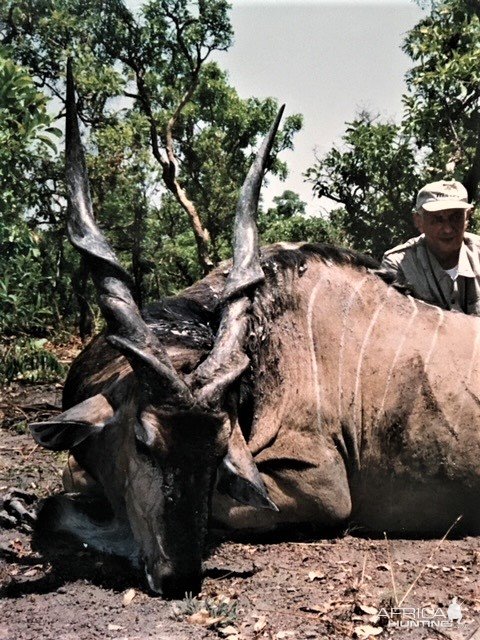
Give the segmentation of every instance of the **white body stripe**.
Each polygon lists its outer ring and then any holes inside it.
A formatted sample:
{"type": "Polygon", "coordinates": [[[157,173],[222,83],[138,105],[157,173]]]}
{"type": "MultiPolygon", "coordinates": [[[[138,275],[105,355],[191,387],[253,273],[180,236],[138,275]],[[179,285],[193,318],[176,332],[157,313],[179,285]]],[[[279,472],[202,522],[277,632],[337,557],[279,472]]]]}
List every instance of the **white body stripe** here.
{"type": "Polygon", "coordinates": [[[325,278],[325,273],[323,273],[311,293],[308,306],[307,317],[307,322],[309,346],[312,374],[316,400],[317,418],[317,426],[319,431],[321,431],[321,392],[317,360],[316,356],[313,329],[313,317],[318,291],[325,278]]]}
{"type": "Polygon", "coordinates": [[[358,412],[358,404],[357,399],[360,385],[361,373],[362,367],[367,345],[378,318],[380,312],[386,304],[391,293],[394,289],[390,286],[384,299],[377,307],[372,317],[367,330],[365,334],[361,348],[357,365],[355,383],[353,403],[353,416],[354,424],[357,424],[358,412]]]}
{"type": "Polygon", "coordinates": [[[445,315],[443,310],[439,307],[435,307],[439,315],[439,320],[436,327],[434,332],[431,346],[429,351],[425,359],[424,364],[425,370],[430,362],[431,357],[435,350],[438,336],[440,328],[443,324],[445,319],[445,315]]]}
{"type": "Polygon", "coordinates": [[[459,388],[458,395],[460,395],[462,399],[457,415],[457,419],[454,427],[453,428],[455,432],[457,432],[458,426],[462,419],[464,408],[465,403],[468,393],[467,394],[468,387],[473,371],[477,358],[477,354],[480,343],[480,331],[477,331],[467,374],[465,381],[461,381],[459,388]]]}
{"type": "Polygon", "coordinates": [[[338,369],[338,415],[342,416],[343,383],[342,385],[344,356],[348,318],[356,297],[358,296],[364,284],[368,279],[368,275],[365,275],[356,285],[348,302],[343,316],[342,327],[342,331],[340,341],[340,345],[338,369]]]}
{"type": "Polygon", "coordinates": [[[375,424],[377,425],[381,417],[383,411],[393,375],[394,369],[402,351],[412,325],[418,313],[418,307],[416,301],[410,296],[407,297],[412,307],[412,313],[404,330],[403,335],[400,341],[391,364],[388,373],[384,392],[380,406],[377,413],[375,424]]]}

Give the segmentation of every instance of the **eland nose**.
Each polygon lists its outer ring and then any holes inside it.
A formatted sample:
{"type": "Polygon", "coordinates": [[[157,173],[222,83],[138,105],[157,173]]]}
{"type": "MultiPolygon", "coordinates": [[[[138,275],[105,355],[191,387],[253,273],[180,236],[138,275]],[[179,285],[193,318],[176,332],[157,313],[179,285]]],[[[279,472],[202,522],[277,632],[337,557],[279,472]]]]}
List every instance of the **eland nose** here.
{"type": "Polygon", "coordinates": [[[150,572],[146,567],[145,571],[148,584],[152,592],[167,599],[182,599],[189,595],[197,595],[201,589],[201,574],[199,571],[183,572],[179,572],[167,567],[163,566],[158,570],[150,572]]]}

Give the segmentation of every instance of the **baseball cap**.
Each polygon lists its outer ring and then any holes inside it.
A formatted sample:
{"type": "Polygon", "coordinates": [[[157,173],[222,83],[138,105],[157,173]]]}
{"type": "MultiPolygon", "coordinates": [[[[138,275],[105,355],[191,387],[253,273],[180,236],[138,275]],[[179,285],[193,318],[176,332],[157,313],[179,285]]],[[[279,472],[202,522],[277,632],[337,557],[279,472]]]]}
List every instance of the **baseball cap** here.
{"type": "Polygon", "coordinates": [[[426,184],[418,193],[416,203],[416,207],[417,211],[422,208],[427,211],[431,212],[449,209],[469,209],[472,205],[468,203],[468,194],[466,189],[460,182],[452,180],[450,181],[444,180],[426,184]]]}

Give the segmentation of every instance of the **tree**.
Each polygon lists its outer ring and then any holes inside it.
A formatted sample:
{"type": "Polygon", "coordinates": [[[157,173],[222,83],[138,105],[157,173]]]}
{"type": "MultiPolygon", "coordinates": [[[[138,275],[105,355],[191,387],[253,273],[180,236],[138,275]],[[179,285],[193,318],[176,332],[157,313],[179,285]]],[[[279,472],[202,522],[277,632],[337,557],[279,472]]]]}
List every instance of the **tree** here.
{"type": "Polygon", "coordinates": [[[342,222],[340,218],[335,219],[329,219],[323,216],[306,216],[306,203],[302,201],[297,193],[287,190],[281,195],[273,198],[275,207],[269,208],[266,213],[260,212],[258,226],[262,241],[267,244],[280,241],[291,242],[305,241],[310,242],[326,242],[336,244],[349,244],[342,228],[342,222]]]}
{"type": "Polygon", "coordinates": [[[45,195],[35,177],[39,173],[43,173],[50,158],[49,152],[56,152],[55,142],[61,133],[52,126],[52,118],[47,111],[48,98],[36,88],[27,70],[18,65],[9,58],[6,50],[0,47],[0,212],[5,222],[16,222],[19,215],[28,211],[38,211],[45,203],[45,195]]]}
{"type": "Polygon", "coordinates": [[[313,182],[313,190],[319,197],[325,196],[341,205],[341,210],[331,215],[331,219],[341,223],[350,241],[356,249],[370,253],[379,258],[387,248],[413,234],[412,212],[414,207],[414,198],[421,179],[417,166],[417,154],[412,139],[402,131],[402,127],[391,123],[384,123],[364,112],[348,125],[340,146],[334,146],[329,152],[307,171],[307,179],[313,182]]]}
{"type": "Polygon", "coordinates": [[[47,111],[48,99],[35,86],[28,72],[9,58],[5,49],[0,49],[0,298],[0,331],[7,333],[42,333],[46,324],[53,323],[58,316],[48,293],[53,281],[55,287],[55,254],[35,229],[34,220],[38,216],[47,221],[52,213],[51,190],[56,175],[52,156],[56,151],[55,142],[61,133],[52,126],[52,118],[47,111]],[[43,268],[50,262],[50,269],[43,268]],[[44,175],[45,181],[37,179],[44,175]]]}
{"type": "Polygon", "coordinates": [[[407,36],[403,48],[415,64],[406,76],[408,91],[404,98],[405,110],[404,127],[414,136],[419,147],[428,150],[428,164],[437,177],[444,177],[448,165],[448,174],[462,181],[467,188],[470,198],[477,200],[480,180],[480,51],[478,44],[480,37],[480,5],[477,0],[446,0],[432,4],[431,13],[413,28],[407,36]]]}
{"type": "MultiPolygon", "coordinates": [[[[232,39],[226,0],[149,0],[138,14],[130,12],[121,0],[5,0],[0,7],[0,37],[10,56],[28,67],[36,84],[54,98],[62,119],[66,57],[73,56],[94,207],[100,222],[125,264],[133,270],[137,299],[173,292],[197,278],[230,252],[230,231],[238,190],[247,171],[252,151],[266,132],[278,107],[276,100],[241,99],[217,65],[207,60],[212,51],[227,49],[232,39]]],[[[85,335],[92,329],[86,266],[81,264],[73,277],[85,335]]],[[[56,182],[49,198],[56,200],[50,229],[63,239],[65,206],[62,180],[56,182]]],[[[301,126],[301,116],[287,117],[274,152],[291,147],[293,135],[301,126]]],[[[275,157],[269,171],[284,176],[287,167],[275,157]]],[[[72,274],[68,248],[62,264],[72,274]]],[[[34,216],[37,231],[46,220],[42,216],[34,216]]],[[[52,182],[45,174],[45,184],[52,182]]]]}
{"type": "Polygon", "coordinates": [[[384,122],[367,114],[360,114],[347,128],[341,146],[336,146],[307,171],[307,176],[313,183],[314,192],[319,196],[326,196],[342,205],[345,231],[355,247],[380,257],[385,249],[415,234],[410,220],[416,192],[423,183],[446,178],[455,178],[465,183],[472,201],[478,201],[480,178],[480,60],[480,2],[476,0],[431,0],[428,14],[408,33],[403,48],[415,64],[406,75],[407,92],[404,96],[404,117],[400,124],[384,122]]]}
{"type": "Polygon", "coordinates": [[[298,194],[290,190],[286,190],[279,196],[275,196],[272,202],[276,205],[274,210],[269,208],[268,215],[273,215],[275,212],[278,217],[289,218],[295,215],[304,215],[306,210],[306,203],[300,199],[298,194]]]}
{"type": "MultiPolygon", "coordinates": [[[[146,2],[138,16],[129,11],[121,0],[41,0],[7,0],[0,14],[3,26],[3,39],[22,62],[28,64],[38,78],[57,96],[63,97],[63,68],[66,55],[71,54],[75,57],[77,82],[81,98],[81,113],[84,121],[95,129],[110,115],[109,99],[122,94],[131,101],[131,110],[141,114],[147,124],[148,141],[166,187],[189,219],[197,247],[198,261],[204,274],[211,268],[219,252],[211,238],[209,224],[213,224],[215,218],[201,208],[195,197],[208,186],[204,168],[208,162],[218,175],[224,167],[236,167],[240,157],[240,168],[221,187],[229,195],[238,186],[235,182],[244,170],[250,147],[264,134],[277,107],[276,101],[240,100],[216,65],[206,62],[213,51],[227,49],[231,42],[232,32],[228,17],[229,4],[224,0],[173,0],[152,0],[146,2]],[[206,152],[218,153],[220,144],[223,158],[204,157],[206,152]],[[196,141],[203,146],[203,158],[199,147],[192,153],[196,141]]],[[[302,125],[298,117],[290,117],[284,126],[284,134],[277,149],[291,146],[291,136],[302,125]]],[[[281,171],[280,163],[272,165],[273,172],[281,171]]],[[[209,177],[218,190],[220,180],[209,177]]]]}

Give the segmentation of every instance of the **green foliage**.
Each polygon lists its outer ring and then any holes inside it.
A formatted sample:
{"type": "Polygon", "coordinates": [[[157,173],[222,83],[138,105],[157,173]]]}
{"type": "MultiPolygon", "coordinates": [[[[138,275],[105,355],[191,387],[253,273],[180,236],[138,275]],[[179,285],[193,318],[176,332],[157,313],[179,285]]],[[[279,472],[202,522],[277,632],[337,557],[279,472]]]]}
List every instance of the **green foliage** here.
{"type": "Polygon", "coordinates": [[[404,98],[405,111],[404,124],[406,130],[414,136],[419,146],[431,150],[428,163],[437,178],[444,175],[446,165],[450,163],[450,169],[456,178],[467,182],[472,197],[477,197],[478,180],[470,184],[470,172],[479,153],[480,121],[479,103],[480,91],[480,18],[471,8],[472,3],[467,0],[447,0],[433,4],[430,14],[418,23],[407,35],[403,48],[415,64],[406,76],[408,91],[404,98]]]}
{"type": "Polygon", "coordinates": [[[413,142],[400,127],[392,123],[379,122],[366,113],[362,113],[348,126],[340,147],[335,146],[307,172],[308,179],[314,183],[314,192],[321,196],[326,196],[343,205],[342,224],[348,238],[354,247],[379,258],[386,249],[413,234],[412,214],[415,196],[420,184],[416,152],[413,142]]]}
{"type": "Polygon", "coordinates": [[[65,367],[61,364],[53,353],[45,349],[46,339],[39,339],[35,340],[22,338],[17,340],[0,343],[0,379],[2,383],[21,380],[31,382],[49,382],[61,380],[65,374],[65,367]]]}
{"type": "MultiPolygon", "coordinates": [[[[276,100],[241,99],[218,66],[207,61],[211,51],[229,48],[233,35],[229,19],[229,3],[224,0],[191,1],[187,0],[148,0],[135,14],[128,10],[122,0],[5,0],[0,6],[0,37],[11,59],[29,68],[29,85],[43,87],[61,108],[65,90],[65,66],[68,55],[74,58],[76,82],[95,214],[124,265],[133,272],[138,300],[175,292],[200,276],[197,245],[188,217],[176,197],[165,191],[173,165],[179,185],[196,208],[211,240],[210,249],[214,263],[230,254],[231,228],[238,191],[259,141],[267,131],[278,107],[276,100]],[[169,169],[162,165],[168,143],[167,125],[173,119],[175,123],[171,131],[173,160],[169,169]]],[[[27,204],[16,211],[9,222],[35,235],[41,254],[30,258],[27,269],[19,263],[12,270],[4,296],[5,331],[37,331],[42,314],[49,325],[63,317],[71,321],[78,308],[88,307],[93,294],[75,254],[64,242],[65,206],[61,156],[52,149],[46,166],[31,165],[38,186],[27,204]],[[31,279],[37,279],[40,296],[34,308],[25,305],[31,279]],[[32,273],[23,284],[14,271],[32,273]],[[45,294],[51,305],[44,306],[45,294]],[[58,311],[51,301],[58,301],[58,311]]],[[[287,118],[275,151],[292,147],[293,134],[301,127],[301,116],[287,118]]],[[[286,165],[275,157],[270,171],[281,176],[286,174],[286,165]]],[[[12,169],[11,159],[5,159],[2,165],[9,176],[12,169]]],[[[37,129],[32,138],[38,146],[43,134],[37,129]]]]}
{"type": "Polygon", "coordinates": [[[37,183],[37,176],[49,162],[50,153],[56,153],[56,142],[60,134],[59,130],[52,126],[52,118],[47,112],[48,97],[38,91],[27,71],[15,63],[8,56],[6,49],[0,48],[0,214],[4,221],[13,221],[18,216],[28,211],[38,210],[43,198],[43,190],[37,183]]]}
{"type": "Polygon", "coordinates": [[[56,142],[61,132],[52,125],[52,119],[47,110],[48,98],[38,91],[28,71],[9,59],[6,49],[0,48],[0,333],[12,334],[30,333],[34,335],[44,335],[59,321],[52,299],[52,282],[54,278],[51,245],[48,239],[49,233],[36,228],[35,217],[48,218],[52,215],[50,197],[51,181],[54,177],[52,156],[57,152],[56,142]]]}
{"type": "Polygon", "coordinates": [[[283,241],[288,242],[298,242],[302,241],[315,242],[323,242],[347,245],[348,241],[343,230],[343,219],[341,215],[332,218],[320,217],[309,217],[305,215],[306,205],[295,192],[287,190],[281,195],[274,198],[275,207],[270,209],[265,213],[261,212],[257,221],[262,243],[266,244],[283,241]]]}
{"type": "Polygon", "coordinates": [[[54,266],[51,262],[52,255],[50,243],[43,234],[32,231],[23,221],[8,225],[0,218],[0,333],[7,335],[15,335],[28,334],[40,336],[59,329],[57,302],[52,295],[54,288],[54,266]]]}
{"type": "Polygon", "coordinates": [[[176,293],[198,279],[201,275],[200,268],[198,262],[194,237],[188,221],[185,216],[181,215],[178,205],[170,194],[165,194],[162,198],[161,207],[154,208],[151,215],[147,221],[147,235],[151,241],[145,252],[145,264],[147,287],[154,299],[164,295],[171,295],[176,293]]]}
{"type": "Polygon", "coordinates": [[[307,176],[313,183],[314,192],[319,196],[326,196],[342,206],[345,233],[355,247],[379,257],[388,248],[416,234],[411,217],[417,190],[425,183],[444,178],[456,178],[464,183],[471,199],[478,201],[480,178],[480,15],[480,3],[476,0],[441,0],[421,3],[430,13],[408,33],[403,48],[415,64],[406,75],[408,91],[404,97],[404,117],[400,125],[383,121],[361,113],[352,123],[348,123],[341,145],[336,146],[307,171],[307,176]]]}

